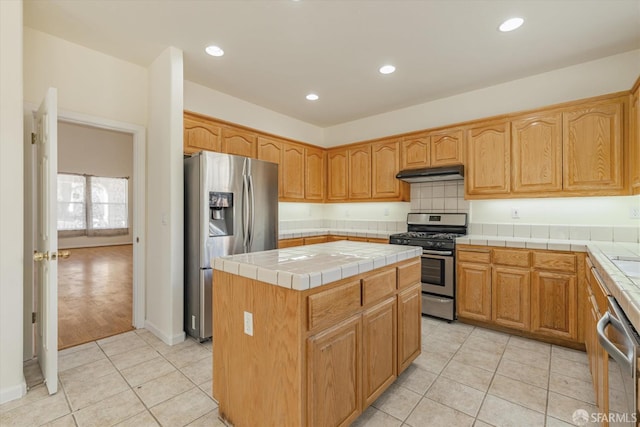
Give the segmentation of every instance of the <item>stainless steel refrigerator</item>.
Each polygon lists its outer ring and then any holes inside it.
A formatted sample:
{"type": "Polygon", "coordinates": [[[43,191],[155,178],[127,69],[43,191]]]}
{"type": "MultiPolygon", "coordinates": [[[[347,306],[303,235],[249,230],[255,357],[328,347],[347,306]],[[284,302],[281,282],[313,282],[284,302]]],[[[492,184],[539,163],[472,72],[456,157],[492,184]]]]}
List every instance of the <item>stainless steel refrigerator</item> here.
{"type": "Polygon", "coordinates": [[[212,284],[212,259],[221,256],[276,249],[278,236],[278,166],[274,163],[239,156],[203,151],[184,159],[185,239],[185,332],[202,341],[212,336],[212,284]]]}

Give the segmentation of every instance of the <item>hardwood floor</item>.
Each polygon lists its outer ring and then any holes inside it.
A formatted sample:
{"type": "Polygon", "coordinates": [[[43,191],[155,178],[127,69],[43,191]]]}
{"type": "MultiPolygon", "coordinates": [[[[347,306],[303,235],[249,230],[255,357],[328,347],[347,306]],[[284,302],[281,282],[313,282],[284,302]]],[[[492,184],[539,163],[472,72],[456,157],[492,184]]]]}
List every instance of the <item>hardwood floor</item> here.
{"type": "Polygon", "coordinates": [[[132,245],[72,249],[70,258],[58,261],[58,348],[63,349],[128,331],[132,329],[132,300],[133,266],[132,245]]]}

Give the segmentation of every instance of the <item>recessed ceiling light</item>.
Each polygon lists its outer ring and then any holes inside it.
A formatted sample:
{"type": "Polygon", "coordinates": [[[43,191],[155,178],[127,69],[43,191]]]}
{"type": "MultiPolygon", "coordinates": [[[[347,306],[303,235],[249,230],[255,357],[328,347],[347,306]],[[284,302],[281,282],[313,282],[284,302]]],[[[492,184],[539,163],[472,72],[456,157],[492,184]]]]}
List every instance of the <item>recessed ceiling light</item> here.
{"type": "Polygon", "coordinates": [[[385,65],[381,67],[380,66],[379,72],[383,74],[389,74],[393,73],[396,69],[395,66],[391,65],[385,65]]]}
{"type": "Polygon", "coordinates": [[[515,17],[506,20],[499,26],[499,30],[502,32],[507,32],[512,31],[518,28],[523,24],[524,20],[524,19],[519,17],[515,17]]]}
{"type": "Polygon", "coordinates": [[[318,95],[314,93],[309,93],[311,94],[306,95],[306,99],[312,101],[318,100],[319,98],[319,96],[318,95]]]}
{"type": "Polygon", "coordinates": [[[211,55],[212,56],[219,57],[224,55],[224,51],[220,47],[213,45],[209,45],[211,46],[207,46],[205,50],[207,54],[211,55]]]}

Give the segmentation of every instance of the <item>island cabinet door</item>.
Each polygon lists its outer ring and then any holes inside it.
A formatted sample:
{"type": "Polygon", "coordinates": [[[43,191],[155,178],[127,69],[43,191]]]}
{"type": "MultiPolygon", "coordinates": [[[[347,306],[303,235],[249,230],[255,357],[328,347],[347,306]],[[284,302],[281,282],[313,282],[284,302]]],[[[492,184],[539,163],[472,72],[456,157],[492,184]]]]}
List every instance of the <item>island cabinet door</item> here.
{"type": "Polygon", "coordinates": [[[397,358],[398,362],[398,375],[408,367],[411,363],[421,352],[421,307],[422,297],[421,288],[421,284],[416,285],[399,293],[397,297],[398,303],[398,354],[397,358]]]}
{"type": "Polygon", "coordinates": [[[396,359],[397,355],[396,314],[396,300],[395,295],[364,312],[362,320],[363,326],[363,382],[364,408],[372,404],[375,400],[395,379],[397,375],[396,359]]]}
{"type": "Polygon", "coordinates": [[[346,320],[331,328],[309,338],[307,342],[308,380],[308,425],[315,427],[325,427],[348,426],[359,416],[362,407],[361,332],[361,313],[346,320]]]}

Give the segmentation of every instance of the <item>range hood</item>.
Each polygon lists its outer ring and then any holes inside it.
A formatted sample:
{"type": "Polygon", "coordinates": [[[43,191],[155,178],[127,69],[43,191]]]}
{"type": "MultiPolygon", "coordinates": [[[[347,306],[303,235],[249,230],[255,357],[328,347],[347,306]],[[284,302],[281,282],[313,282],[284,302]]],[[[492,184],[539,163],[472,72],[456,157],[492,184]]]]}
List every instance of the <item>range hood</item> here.
{"type": "Polygon", "coordinates": [[[404,170],[399,172],[395,177],[406,182],[413,183],[437,181],[459,180],[464,178],[464,165],[454,165],[453,166],[433,167],[428,168],[404,170]]]}

